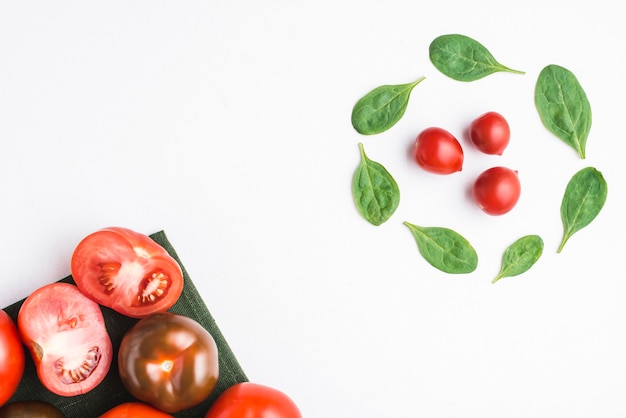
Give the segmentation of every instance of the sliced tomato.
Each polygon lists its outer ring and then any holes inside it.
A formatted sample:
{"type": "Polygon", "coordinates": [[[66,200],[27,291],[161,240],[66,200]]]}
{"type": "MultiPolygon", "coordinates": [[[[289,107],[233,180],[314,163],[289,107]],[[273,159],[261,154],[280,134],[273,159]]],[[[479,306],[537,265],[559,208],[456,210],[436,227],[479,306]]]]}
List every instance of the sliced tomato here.
{"type": "Polygon", "coordinates": [[[0,310],[0,405],[6,403],[16,391],[24,372],[25,362],[24,348],[20,339],[16,325],[11,316],[5,310],[0,310]]]}
{"type": "Polygon", "coordinates": [[[111,409],[98,418],[172,418],[172,416],[149,405],[141,402],[126,402],[111,409]]]}
{"type": "Polygon", "coordinates": [[[183,290],[183,277],[181,268],[174,258],[162,247],[148,236],[125,228],[111,227],[94,232],[83,239],[74,250],[71,261],[71,273],[79,289],[86,295],[100,304],[130,317],[141,318],[156,312],[166,311],[177,301],[183,290]]]}
{"type": "Polygon", "coordinates": [[[40,381],[50,391],[61,396],[72,396],[87,393],[102,382],[110,368],[112,360],[112,344],[106,329],[103,315],[99,305],[87,297],[73,284],[58,282],[41,287],[28,296],[19,310],[17,324],[21,338],[28,349],[34,361],[40,381]]]}

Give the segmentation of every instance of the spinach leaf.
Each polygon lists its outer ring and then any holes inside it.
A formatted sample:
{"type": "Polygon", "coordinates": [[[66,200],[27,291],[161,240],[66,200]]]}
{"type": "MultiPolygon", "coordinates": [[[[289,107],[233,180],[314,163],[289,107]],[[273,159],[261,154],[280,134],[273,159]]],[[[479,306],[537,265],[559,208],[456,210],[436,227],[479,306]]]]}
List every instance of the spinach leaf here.
{"type": "Polygon", "coordinates": [[[499,63],[487,49],[479,42],[469,37],[458,34],[447,34],[435,38],[430,45],[429,50],[430,60],[437,69],[445,75],[453,79],[460,81],[474,81],[497,72],[507,72],[519,74],[526,74],[522,71],[516,70],[507,67],[499,63]]]}
{"type": "Polygon", "coordinates": [[[405,113],[412,90],[418,84],[426,78],[422,77],[411,83],[396,85],[385,85],[377,87],[358,100],[353,109],[351,119],[354,129],[358,132],[364,135],[371,135],[380,133],[389,129],[399,121],[405,113]]]}
{"type": "Polygon", "coordinates": [[[492,281],[493,284],[504,277],[510,277],[519,275],[530,269],[537,261],[541,257],[544,247],[544,243],[541,237],[537,235],[527,235],[518,239],[506,249],[503,255],[501,268],[498,274],[492,281]]]}
{"type": "Polygon", "coordinates": [[[477,253],[469,242],[462,236],[458,233],[448,228],[438,227],[423,227],[412,224],[408,222],[403,222],[410,230],[417,244],[419,251],[429,264],[438,269],[444,272],[454,274],[470,273],[476,269],[478,261],[477,253]]]}
{"type": "Polygon", "coordinates": [[[548,65],[540,72],[535,89],[535,104],[541,120],[545,127],[556,136],[575,150],[579,155],[581,159],[585,159],[585,148],[592,121],[591,107],[585,92],[574,74],[567,69],[557,65],[548,65]]]}
{"type": "Polygon", "coordinates": [[[358,211],[367,221],[376,226],[380,225],[389,219],[398,207],[400,198],[400,193],[399,188],[395,180],[383,165],[368,158],[364,151],[363,144],[359,143],[361,159],[359,164],[354,174],[352,188],[354,200],[358,211]]]}
{"type": "Polygon", "coordinates": [[[561,215],[564,231],[562,240],[557,252],[560,253],[568,240],[573,234],[590,224],[600,212],[604,205],[607,197],[608,187],[602,173],[593,167],[586,167],[577,172],[570,180],[566,188],[561,205],[561,215]]]}

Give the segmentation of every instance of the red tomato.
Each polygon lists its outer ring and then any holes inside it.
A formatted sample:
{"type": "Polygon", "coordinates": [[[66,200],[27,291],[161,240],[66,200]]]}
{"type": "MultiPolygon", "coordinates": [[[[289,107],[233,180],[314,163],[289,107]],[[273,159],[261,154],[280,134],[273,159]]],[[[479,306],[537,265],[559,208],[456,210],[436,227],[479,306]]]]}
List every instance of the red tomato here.
{"type": "Polygon", "coordinates": [[[111,409],[98,418],[172,418],[172,416],[147,404],[139,402],[126,402],[111,409]]]}
{"type": "Polygon", "coordinates": [[[71,270],[73,278],[81,291],[95,301],[120,313],[131,317],[140,318],[155,312],[166,311],[178,300],[183,288],[183,275],[179,264],[159,245],[148,236],[123,228],[111,227],[94,232],[83,239],[76,248],[71,258],[71,270]]]}
{"type": "Polygon", "coordinates": [[[140,320],[124,335],[119,348],[118,360],[119,374],[124,385],[134,397],[168,413],[174,413],[194,406],[205,400],[213,390],[218,380],[219,371],[217,345],[209,332],[193,319],[169,312],[153,314],[140,320]]]}
{"type": "Polygon", "coordinates": [[[478,206],[486,213],[492,215],[501,215],[507,213],[515,206],[519,199],[521,192],[521,187],[517,171],[504,167],[492,167],[479,175],[475,181],[472,191],[473,197],[478,206]]]}
{"type": "Polygon", "coordinates": [[[221,394],[211,407],[204,418],[301,418],[302,415],[298,408],[291,398],[279,390],[255,383],[246,382],[233,385],[221,394]]]}
{"type": "Polygon", "coordinates": [[[75,285],[58,282],[41,287],[26,298],[18,314],[18,327],[22,340],[30,352],[36,367],[39,379],[48,390],[60,396],[72,396],[87,393],[102,382],[110,368],[112,357],[112,344],[106,329],[103,315],[99,305],[83,295],[75,285]]]}
{"type": "Polygon", "coordinates": [[[0,418],[65,418],[65,415],[55,406],[47,402],[38,400],[32,400],[28,401],[16,401],[6,404],[0,408],[0,418]]]}
{"type": "Polygon", "coordinates": [[[418,165],[430,172],[438,174],[450,174],[462,170],[464,155],[463,150],[458,140],[449,132],[441,128],[435,127],[430,127],[422,131],[416,138],[414,146],[414,158],[418,165]]]}
{"type": "Polygon", "coordinates": [[[25,359],[24,348],[17,330],[16,324],[6,311],[0,309],[0,405],[6,403],[16,391],[24,372],[25,364],[25,359]]]}
{"type": "Polygon", "coordinates": [[[500,114],[495,112],[488,112],[476,118],[470,125],[469,136],[471,141],[477,148],[484,153],[494,155],[501,155],[508,144],[510,140],[510,128],[508,123],[504,117],[500,114]]]}

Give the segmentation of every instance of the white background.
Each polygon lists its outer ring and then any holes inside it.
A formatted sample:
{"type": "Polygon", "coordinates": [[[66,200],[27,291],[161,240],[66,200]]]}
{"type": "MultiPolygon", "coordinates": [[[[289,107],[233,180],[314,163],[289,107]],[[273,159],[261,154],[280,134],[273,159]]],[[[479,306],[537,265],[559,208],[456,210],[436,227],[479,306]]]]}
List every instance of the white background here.
{"type": "Polygon", "coordinates": [[[454,417],[479,418],[626,417],[626,369],[624,249],[624,76],[626,32],[618,2],[596,1],[582,5],[568,0],[539,2],[366,0],[269,1],[3,1],[0,5],[0,190],[2,307],[26,296],[36,288],[68,275],[71,252],[84,235],[113,224],[148,234],[164,229],[250,379],[283,390],[295,400],[306,418],[454,417]],[[534,85],[541,68],[556,63],[574,72],[588,95],[594,113],[585,161],[542,126],[533,104],[534,85]],[[462,33],[481,41],[503,65],[526,71],[525,75],[499,73],[468,84],[441,75],[428,60],[428,45],[444,33],[462,33]],[[375,228],[360,217],[351,198],[351,179],[359,160],[358,143],[394,175],[402,192],[399,209],[387,223],[375,228]],[[555,253],[561,238],[560,201],[569,177],[586,165],[600,169],[609,184],[609,200],[597,220],[571,238],[561,254],[555,253]],[[479,267],[469,275],[447,275],[426,264],[403,222],[456,229],[473,244],[479,255],[479,267]],[[373,137],[360,136],[350,125],[351,108],[359,97],[378,85],[405,83],[427,76],[414,90],[404,118],[389,131],[373,137]],[[456,134],[466,151],[463,171],[447,177],[426,173],[411,161],[410,149],[417,133],[428,126],[440,126],[456,134]],[[524,191],[515,210],[501,217],[486,216],[472,202],[467,192],[478,173],[496,164],[518,169],[524,191]],[[470,146],[464,132],[472,119],[490,109],[504,114],[511,126],[512,140],[502,157],[482,155],[470,146]],[[491,284],[506,246],[530,232],[544,237],[544,255],[528,273],[491,284]]]}

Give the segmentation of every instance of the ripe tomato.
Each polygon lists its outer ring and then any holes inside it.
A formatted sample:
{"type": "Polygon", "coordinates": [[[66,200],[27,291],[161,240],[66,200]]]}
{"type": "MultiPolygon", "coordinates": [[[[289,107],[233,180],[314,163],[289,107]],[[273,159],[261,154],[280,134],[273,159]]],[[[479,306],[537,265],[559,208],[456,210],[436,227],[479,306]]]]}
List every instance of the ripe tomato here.
{"type": "Polygon", "coordinates": [[[211,407],[204,418],[301,418],[302,416],[296,404],[285,394],[279,390],[255,383],[245,382],[233,385],[221,394],[211,407]]]}
{"type": "Polygon", "coordinates": [[[120,313],[131,317],[140,318],[153,313],[167,310],[178,300],[183,288],[183,277],[181,267],[165,250],[148,236],[121,227],[110,227],[94,232],[83,239],[76,248],[71,258],[71,270],[73,278],[81,291],[95,301],[120,313]]]}
{"type": "Polygon", "coordinates": [[[430,172],[438,174],[450,174],[462,170],[464,155],[463,150],[458,140],[449,132],[441,128],[435,127],[430,127],[422,131],[415,140],[413,156],[418,165],[430,172]]]}
{"type": "Polygon", "coordinates": [[[4,405],[0,410],[0,418],[65,418],[65,415],[55,406],[47,402],[36,400],[32,400],[28,401],[15,401],[4,405]]]}
{"type": "Polygon", "coordinates": [[[476,118],[470,125],[469,136],[471,141],[477,148],[484,153],[494,155],[502,155],[510,140],[510,128],[508,123],[502,115],[496,112],[488,112],[476,118]]]}
{"type": "Polygon", "coordinates": [[[87,393],[102,382],[110,368],[112,357],[112,344],[106,329],[103,315],[99,305],[82,294],[77,287],[68,283],[58,282],[41,287],[26,298],[18,314],[18,329],[23,342],[29,350],[35,364],[40,381],[50,391],[61,396],[72,396],[87,393]]]}
{"type": "Polygon", "coordinates": [[[521,187],[517,171],[504,167],[492,167],[479,175],[475,181],[472,190],[473,198],[480,208],[486,213],[492,215],[501,215],[507,213],[515,206],[519,199],[521,192],[521,187]]]}
{"type": "Polygon", "coordinates": [[[118,359],[119,373],[123,384],[134,397],[168,413],[173,413],[195,406],[207,398],[213,390],[218,380],[219,371],[217,345],[209,332],[193,319],[169,312],[153,314],[140,320],[123,336],[119,349],[118,359]]]}
{"type": "Polygon", "coordinates": [[[98,418],[172,418],[172,416],[147,404],[139,402],[126,402],[111,409],[98,418]]]}
{"type": "Polygon", "coordinates": [[[16,391],[24,372],[25,364],[25,357],[24,348],[17,330],[16,324],[6,311],[0,309],[0,405],[6,403],[16,391]]]}

